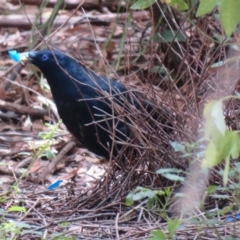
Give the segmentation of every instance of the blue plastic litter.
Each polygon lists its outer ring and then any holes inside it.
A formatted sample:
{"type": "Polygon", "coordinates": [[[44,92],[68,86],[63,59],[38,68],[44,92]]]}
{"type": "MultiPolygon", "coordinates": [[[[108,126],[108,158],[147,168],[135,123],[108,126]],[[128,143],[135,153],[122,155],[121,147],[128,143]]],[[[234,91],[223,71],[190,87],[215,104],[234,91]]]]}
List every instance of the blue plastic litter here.
{"type": "Polygon", "coordinates": [[[227,217],[226,220],[226,222],[231,222],[235,220],[235,218],[231,217],[227,217]]]}
{"type": "Polygon", "coordinates": [[[15,62],[19,62],[20,61],[20,57],[18,52],[15,50],[11,50],[9,51],[8,52],[8,53],[11,59],[15,61],[15,62]]]}
{"type": "Polygon", "coordinates": [[[47,190],[53,190],[59,187],[63,181],[64,180],[58,180],[52,184],[48,186],[47,190]]]}
{"type": "Polygon", "coordinates": [[[238,214],[234,217],[239,220],[240,218],[240,214],[238,214]]]}
{"type": "Polygon", "coordinates": [[[231,222],[235,221],[240,220],[240,214],[239,213],[233,216],[229,217],[228,216],[225,220],[227,221],[225,222],[231,222]]]}

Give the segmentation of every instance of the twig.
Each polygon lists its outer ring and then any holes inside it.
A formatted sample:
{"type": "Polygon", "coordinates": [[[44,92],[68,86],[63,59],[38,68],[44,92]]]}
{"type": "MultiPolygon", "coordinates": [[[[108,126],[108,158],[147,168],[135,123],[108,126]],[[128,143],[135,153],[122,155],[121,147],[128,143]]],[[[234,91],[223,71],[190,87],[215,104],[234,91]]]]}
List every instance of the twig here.
{"type": "Polygon", "coordinates": [[[69,222],[74,222],[76,221],[90,219],[99,217],[108,216],[114,216],[117,214],[113,213],[99,213],[101,214],[89,215],[83,216],[71,219],[66,220],[66,219],[61,220],[54,222],[52,222],[44,226],[40,227],[34,229],[33,231],[39,231],[44,229],[52,225],[57,225],[64,222],[68,221],[69,222]]]}
{"type": "Polygon", "coordinates": [[[19,114],[24,114],[32,116],[41,117],[42,117],[48,113],[48,111],[44,109],[40,109],[34,108],[29,107],[17,104],[4,101],[5,100],[0,100],[0,110],[11,111],[12,111],[19,114]]]}
{"type": "Polygon", "coordinates": [[[42,182],[44,180],[49,173],[53,172],[56,166],[70,150],[76,146],[76,142],[75,141],[71,141],[66,145],[64,147],[59,153],[51,162],[48,166],[48,168],[42,173],[40,178],[42,182]]]}
{"type": "Polygon", "coordinates": [[[31,206],[25,214],[21,217],[19,221],[23,221],[24,219],[24,217],[25,219],[27,215],[31,212],[34,207],[35,209],[35,205],[36,207],[40,201],[39,197],[36,202],[35,202],[33,206],[31,206]]]}
{"type": "Polygon", "coordinates": [[[118,225],[119,213],[117,213],[115,223],[116,237],[117,240],[119,240],[119,231],[118,233],[119,229],[118,231],[118,225]]]}
{"type": "MultiPolygon", "coordinates": [[[[58,17],[54,22],[52,26],[61,28],[62,25],[66,26],[66,22],[68,26],[77,25],[80,23],[86,23],[90,22],[93,25],[102,25],[109,26],[114,20],[115,22],[117,18],[118,20],[119,21],[126,21],[129,15],[129,13],[120,13],[116,14],[113,13],[109,14],[100,14],[98,15],[86,14],[86,16],[80,17],[71,16],[71,18],[68,17],[70,16],[58,16],[58,17]]],[[[32,25],[33,24],[31,23],[35,21],[35,16],[31,15],[28,15],[28,20],[27,18],[23,18],[23,15],[17,14],[16,15],[6,16],[0,16],[0,26],[5,27],[20,27],[26,29],[31,29],[32,25]]],[[[149,17],[149,13],[146,11],[139,11],[141,12],[137,12],[133,13],[133,16],[134,20],[147,20],[149,17]]],[[[48,19],[48,18],[44,16],[39,20],[37,21],[36,25],[40,24],[41,22],[46,23],[48,19]]]]}
{"type": "MultiPolygon", "coordinates": [[[[89,11],[93,10],[97,10],[101,11],[103,7],[107,7],[108,8],[117,10],[120,6],[121,7],[125,8],[125,3],[120,1],[101,1],[101,3],[98,2],[100,1],[84,0],[83,6],[82,7],[87,10],[89,11]]],[[[62,3],[61,8],[63,9],[64,7],[64,10],[75,10],[77,7],[79,3],[79,0],[65,0],[63,5],[62,3]]],[[[21,0],[21,3],[25,5],[29,5],[38,6],[41,4],[41,1],[37,0],[21,0]]],[[[54,7],[57,3],[58,0],[48,0],[46,6],[46,7],[50,8],[54,7]]],[[[11,0],[12,3],[17,4],[19,3],[19,0],[11,0]]]]}

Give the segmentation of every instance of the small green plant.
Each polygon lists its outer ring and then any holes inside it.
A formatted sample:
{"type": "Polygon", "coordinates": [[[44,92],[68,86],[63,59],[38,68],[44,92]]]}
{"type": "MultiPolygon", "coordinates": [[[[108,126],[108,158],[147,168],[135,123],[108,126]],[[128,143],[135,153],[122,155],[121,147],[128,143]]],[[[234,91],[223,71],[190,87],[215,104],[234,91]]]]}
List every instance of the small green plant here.
{"type": "MultiPolygon", "coordinates": [[[[200,17],[210,13],[217,7],[219,8],[219,18],[222,25],[228,37],[230,37],[236,28],[236,27],[240,20],[239,10],[240,8],[240,1],[228,0],[200,0],[200,3],[197,10],[196,17],[200,17]]],[[[184,11],[189,10],[189,7],[187,3],[183,0],[164,0],[161,2],[163,2],[171,7],[180,11],[184,11]]],[[[131,7],[132,10],[140,10],[148,8],[152,6],[156,1],[157,0],[137,0],[131,7]]]]}
{"type": "Polygon", "coordinates": [[[18,239],[18,238],[20,235],[21,231],[21,227],[16,224],[15,222],[10,220],[9,222],[5,222],[0,224],[0,227],[1,237],[0,239],[8,239],[11,240],[18,239]]]}
{"type": "MultiPolygon", "coordinates": [[[[240,186],[239,176],[240,172],[240,163],[236,162],[234,163],[233,163],[229,170],[228,175],[228,181],[226,185],[224,186],[219,186],[213,185],[209,186],[206,192],[207,195],[212,197],[213,198],[218,199],[222,199],[222,200],[226,199],[230,201],[235,206],[239,204],[240,194],[240,190],[239,192],[240,186]],[[233,198],[230,196],[234,196],[234,198],[233,198]]],[[[224,173],[224,170],[221,170],[217,172],[219,175],[223,177],[224,173]]],[[[232,205],[229,205],[228,208],[231,207],[232,209],[232,205]]]]}
{"type": "Polygon", "coordinates": [[[59,129],[60,123],[61,125],[61,119],[57,124],[53,125],[52,125],[48,123],[44,124],[51,130],[48,132],[41,132],[39,133],[39,137],[44,140],[43,144],[36,150],[36,149],[33,145],[33,154],[35,159],[41,157],[45,157],[49,160],[54,158],[56,153],[56,150],[51,148],[51,145],[55,143],[55,138],[54,138],[59,129]]]}
{"type": "Polygon", "coordinates": [[[204,115],[205,121],[204,130],[205,140],[207,141],[207,145],[204,158],[202,162],[202,167],[206,168],[210,168],[216,166],[224,160],[225,164],[223,175],[223,182],[226,187],[228,180],[228,176],[230,168],[230,159],[238,159],[240,152],[240,139],[239,132],[237,131],[228,130],[223,112],[223,99],[216,101],[212,101],[207,104],[204,109],[204,115]]]}
{"type": "Polygon", "coordinates": [[[68,228],[70,225],[70,223],[68,222],[62,222],[62,223],[58,225],[63,228],[68,228]]]}
{"type": "Polygon", "coordinates": [[[181,176],[180,177],[180,173],[183,173],[183,171],[179,169],[173,168],[163,168],[158,170],[157,169],[157,173],[168,179],[172,181],[175,181],[184,182],[185,178],[181,176]]]}
{"type": "Polygon", "coordinates": [[[240,20],[239,10],[240,8],[240,1],[228,0],[210,0],[212,1],[206,0],[200,0],[200,2],[196,16],[199,17],[207,14],[210,13],[217,7],[219,8],[219,15],[220,21],[228,37],[232,34],[240,20]]]}
{"type": "Polygon", "coordinates": [[[157,211],[161,216],[163,219],[167,219],[167,208],[169,204],[169,200],[172,192],[171,188],[167,188],[163,190],[165,191],[159,190],[153,190],[149,188],[146,188],[139,186],[134,189],[135,190],[130,191],[126,198],[125,204],[128,206],[133,206],[134,202],[140,201],[146,199],[147,203],[148,207],[147,205],[148,210],[152,210],[157,209],[157,211]]]}
{"type": "MultiPolygon", "coordinates": [[[[31,225],[27,224],[27,223],[10,220],[8,222],[4,222],[0,224],[0,239],[3,240],[15,240],[19,239],[20,235],[25,231],[27,231],[30,229],[32,229],[33,225],[31,225]]],[[[39,234],[39,232],[34,232],[35,234],[39,234]]]]}
{"type": "Polygon", "coordinates": [[[8,210],[8,212],[18,212],[25,213],[26,212],[26,208],[19,206],[11,206],[8,210]]]}
{"type": "Polygon", "coordinates": [[[178,218],[170,219],[170,217],[167,221],[167,227],[165,231],[167,233],[165,233],[161,230],[155,230],[151,231],[151,238],[148,239],[150,240],[161,240],[170,239],[174,239],[175,233],[181,222],[180,221],[178,218]]]}
{"type": "Polygon", "coordinates": [[[135,201],[139,201],[144,199],[147,198],[148,200],[148,205],[149,209],[151,209],[155,203],[156,204],[159,205],[159,196],[165,195],[165,192],[160,190],[152,190],[148,188],[143,188],[145,187],[138,186],[127,195],[126,200],[126,204],[127,206],[131,206],[133,205],[135,201]]]}
{"type": "Polygon", "coordinates": [[[159,230],[152,230],[151,233],[151,238],[148,239],[151,240],[163,240],[167,239],[167,237],[163,231],[159,230]]]}

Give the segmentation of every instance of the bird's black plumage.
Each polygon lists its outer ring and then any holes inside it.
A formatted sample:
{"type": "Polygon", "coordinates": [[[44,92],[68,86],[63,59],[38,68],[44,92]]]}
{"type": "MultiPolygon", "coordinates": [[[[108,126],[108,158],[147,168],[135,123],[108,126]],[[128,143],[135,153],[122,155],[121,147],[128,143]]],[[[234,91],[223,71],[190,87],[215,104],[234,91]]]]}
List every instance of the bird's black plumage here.
{"type": "MultiPolygon", "coordinates": [[[[109,154],[111,150],[112,140],[112,133],[114,130],[115,140],[118,141],[126,141],[127,137],[129,137],[129,130],[123,120],[117,119],[113,120],[111,102],[108,97],[114,96],[115,102],[122,103],[122,94],[126,94],[127,90],[124,85],[115,81],[100,77],[72,58],[58,51],[53,51],[46,50],[42,51],[30,52],[24,55],[29,61],[40,69],[46,78],[51,88],[52,94],[60,116],[68,129],[81,143],[85,147],[96,154],[109,158],[109,154]]],[[[117,154],[117,148],[121,148],[119,144],[115,144],[113,153],[117,154]]]]}
{"type": "Polygon", "coordinates": [[[114,141],[113,154],[116,156],[121,146],[121,142],[127,141],[130,136],[130,131],[124,118],[117,118],[116,112],[112,109],[112,102],[121,108],[124,108],[125,103],[131,101],[135,107],[139,107],[136,101],[130,97],[125,86],[119,82],[100,77],[74,59],[58,51],[43,50],[43,51],[30,52],[25,54],[26,58],[40,69],[46,78],[51,88],[52,94],[60,116],[68,129],[81,143],[85,147],[96,154],[109,158],[109,154],[111,151],[112,144],[114,141]]]}

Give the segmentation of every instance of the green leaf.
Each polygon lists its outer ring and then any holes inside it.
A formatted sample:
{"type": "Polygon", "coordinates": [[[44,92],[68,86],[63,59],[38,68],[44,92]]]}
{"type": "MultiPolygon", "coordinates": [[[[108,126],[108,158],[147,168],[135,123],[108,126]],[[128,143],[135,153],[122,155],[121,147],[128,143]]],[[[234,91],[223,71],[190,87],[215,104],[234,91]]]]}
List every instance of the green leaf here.
{"type": "Polygon", "coordinates": [[[147,240],[163,240],[167,239],[164,233],[160,230],[153,230],[152,229],[151,234],[152,237],[147,240]]]}
{"type": "Polygon", "coordinates": [[[129,194],[131,193],[129,193],[126,198],[125,202],[126,206],[133,206],[134,202],[132,196],[129,194]]]}
{"type": "Polygon", "coordinates": [[[202,162],[202,167],[205,168],[210,168],[217,165],[218,164],[219,164],[222,159],[220,157],[217,150],[216,145],[212,142],[214,141],[210,141],[210,142],[207,147],[206,149],[205,156],[205,157],[202,162]]]}
{"type": "Polygon", "coordinates": [[[182,173],[183,171],[179,169],[171,168],[163,168],[165,169],[160,169],[156,171],[156,173],[161,175],[166,178],[172,181],[178,181],[182,182],[186,179],[185,178],[180,176],[176,174],[173,173],[182,173]]]}
{"type": "Polygon", "coordinates": [[[53,240],[76,240],[76,238],[69,237],[65,236],[57,236],[56,238],[55,236],[53,240]]]}
{"type": "Polygon", "coordinates": [[[165,192],[160,190],[152,190],[148,188],[144,188],[139,186],[137,188],[132,191],[128,193],[125,204],[128,206],[132,206],[134,202],[134,201],[138,201],[143,199],[146,198],[150,199],[156,197],[157,195],[161,195],[165,194],[165,192]]]}
{"type": "Polygon", "coordinates": [[[155,198],[149,198],[148,203],[148,209],[152,209],[155,203],[155,198]]]}
{"type": "Polygon", "coordinates": [[[47,157],[48,160],[53,159],[55,156],[55,152],[58,152],[56,150],[52,149],[48,149],[44,150],[44,151],[42,155],[47,157]]]}
{"type": "Polygon", "coordinates": [[[221,162],[222,160],[226,160],[226,161],[231,157],[234,159],[238,158],[240,153],[240,137],[237,131],[227,131],[226,130],[225,135],[219,135],[219,137],[211,140],[208,145],[205,152],[205,158],[202,163],[202,167],[207,168],[215,166],[221,162]]]}
{"type": "Polygon", "coordinates": [[[185,147],[182,143],[174,141],[171,141],[170,144],[173,148],[175,152],[180,152],[185,153],[186,152],[185,147]]]}
{"type": "Polygon", "coordinates": [[[170,43],[173,41],[178,42],[186,42],[186,37],[180,32],[178,31],[166,30],[164,31],[159,34],[160,33],[155,33],[153,38],[154,42],[167,43],[165,42],[170,43]]]}
{"type": "Polygon", "coordinates": [[[224,117],[222,104],[222,100],[218,101],[212,106],[211,116],[213,117],[215,124],[220,132],[221,132],[223,136],[224,135],[226,130],[226,126],[224,117]]]}
{"type": "Polygon", "coordinates": [[[229,206],[227,206],[222,209],[221,209],[217,212],[221,215],[226,215],[226,214],[231,212],[233,210],[233,206],[231,205],[229,206]]]}
{"type": "Polygon", "coordinates": [[[151,6],[155,3],[155,0],[139,0],[133,4],[130,8],[130,9],[135,10],[142,10],[147,8],[151,6]]]}
{"type": "Polygon", "coordinates": [[[26,212],[26,208],[18,206],[11,206],[8,210],[8,212],[24,212],[25,213],[26,212]]]}
{"type": "Polygon", "coordinates": [[[220,11],[220,20],[226,33],[229,38],[231,34],[232,34],[236,27],[240,19],[240,1],[238,0],[221,0],[220,11]]]}
{"type": "Polygon", "coordinates": [[[185,178],[174,174],[168,173],[164,174],[162,174],[162,176],[172,181],[177,181],[184,182],[185,178]]]}
{"type": "Polygon", "coordinates": [[[174,235],[176,230],[180,224],[180,222],[178,218],[173,218],[175,219],[168,219],[168,230],[171,237],[174,235]]]}
{"type": "Polygon", "coordinates": [[[211,139],[212,134],[216,131],[217,131],[217,129],[214,123],[214,120],[211,115],[212,108],[213,106],[216,102],[217,101],[210,101],[209,104],[208,102],[204,108],[204,110],[203,115],[205,119],[204,130],[204,134],[206,139],[211,139]]]}
{"type": "Polygon", "coordinates": [[[216,140],[224,134],[226,130],[226,126],[224,118],[224,116],[222,108],[222,100],[218,100],[220,101],[212,101],[206,104],[205,108],[204,109],[204,116],[205,120],[204,129],[204,134],[206,139],[212,139],[212,138],[216,140]]]}
{"type": "Polygon", "coordinates": [[[216,194],[212,195],[213,198],[220,199],[230,199],[229,195],[223,194],[219,195],[221,194],[216,194]]]}
{"type": "Polygon", "coordinates": [[[221,0],[201,0],[197,11],[196,16],[199,17],[209,13],[212,12],[215,7],[219,4],[221,0]]]}
{"type": "Polygon", "coordinates": [[[239,157],[240,151],[240,137],[237,131],[232,131],[230,132],[229,133],[229,134],[231,138],[231,147],[230,152],[231,156],[233,159],[237,159],[239,157]]]}
{"type": "Polygon", "coordinates": [[[217,150],[216,146],[212,140],[208,145],[206,149],[205,157],[202,162],[202,167],[205,168],[210,168],[218,165],[221,161],[222,160],[223,160],[219,154],[219,152],[217,150]]]}
{"type": "Polygon", "coordinates": [[[188,10],[188,6],[184,0],[170,0],[166,2],[172,7],[178,10],[183,11],[188,10]]]}
{"type": "Polygon", "coordinates": [[[207,189],[207,193],[210,194],[216,191],[218,187],[219,186],[213,185],[209,186],[207,189]]]}
{"type": "Polygon", "coordinates": [[[233,132],[229,131],[227,131],[225,135],[220,137],[216,142],[217,150],[218,151],[221,158],[226,160],[226,159],[231,157],[232,145],[233,147],[234,141],[234,136],[233,132]]]}
{"type": "Polygon", "coordinates": [[[158,170],[155,172],[159,174],[172,173],[180,173],[184,172],[180,169],[172,168],[163,168],[158,170]]]}

